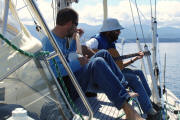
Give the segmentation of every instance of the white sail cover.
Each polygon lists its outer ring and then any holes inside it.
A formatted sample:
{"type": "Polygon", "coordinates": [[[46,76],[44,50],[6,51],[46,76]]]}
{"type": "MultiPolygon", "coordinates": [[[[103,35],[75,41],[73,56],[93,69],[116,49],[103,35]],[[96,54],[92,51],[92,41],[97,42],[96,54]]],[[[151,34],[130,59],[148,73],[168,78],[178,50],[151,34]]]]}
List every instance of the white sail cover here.
{"type": "MultiPolygon", "coordinates": [[[[9,40],[15,45],[22,50],[27,52],[34,53],[41,49],[42,46],[40,41],[31,36],[31,35],[20,21],[17,14],[16,10],[14,6],[10,0],[9,8],[8,21],[6,26],[7,26],[5,34],[3,34],[3,36],[9,40]]],[[[28,59],[28,57],[19,53],[19,52],[15,50],[7,44],[3,42],[3,43],[4,44],[0,44],[0,77],[1,77],[11,70],[17,66],[21,64],[26,60],[28,59]]],[[[1,16],[0,19],[0,32],[2,35],[3,26],[3,16],[1,16]]],[[[3,5],[4,5],[3,1],[1,1],[1,5],[3,5]]],[[[3,10],[3,9],[1,9],[1,13],[5,12],[3,10]]],[[[0,37],[0,42],[2,43],[2,39],[0,37]]],[[[1,8],[5,8],[2,6],[1,6],[1,8]]]]}
{"type": "MultiPolygon", "coordinates": [[[[0,91],[1,96],[0,103],[8,104],[21,105],[27,110],[36,114],[40,117],[42,106],[44,106],[49,101],[55,101],[55,103],[59,103],[58,102],[55,98],[55,93],[53,94],[57,89],[54,84],[55,83],[51,84],[52,78],[44,62],[40,61],[38,61],[38,66],[36,63],[34,59],[30,60],[29,57],[22,54],[16,50],[15,50],[5,42],[2,43],[2,39],[0,39],[1,44],[0,47],[0,88],[5,90],[4,91],[0,91]],[[18,68],[17,70],[15,69],[18,68]]],[[[14,6],[10,0],[9,8],[8,21],[6,27],[7,25],[7,29],[4,33],[3,30],[3,24],[4,24],[2,15],[0,18],[0,34],[2,34],[6,38],[13,44],[22,50],[33,54],[40,50],[41,50],[42,46],[41,42],[35,38],[31,36],[31,35],[25,27],[20,21],[18,17],[17,12],[14,6]]],[[[4,0],[0,1],[0,5],[3,5],[1,4],[4,0]]],[[[3,11],[0,12],[4,13],[3,11]]]]}

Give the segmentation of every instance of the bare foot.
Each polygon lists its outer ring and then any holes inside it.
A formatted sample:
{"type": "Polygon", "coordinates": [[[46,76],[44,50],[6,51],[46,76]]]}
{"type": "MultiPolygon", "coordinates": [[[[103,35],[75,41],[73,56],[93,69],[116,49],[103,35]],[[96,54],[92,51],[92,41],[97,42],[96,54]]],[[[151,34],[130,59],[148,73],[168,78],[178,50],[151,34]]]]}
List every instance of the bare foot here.
{"type": "Polygon", "coordinates": [[[145,120],[132,108],[131,104],[130,106],[127,102],[125,104],[124,102],[123,109],[126,115],[126,119],[129,120],[145,120]]]}
{"type": "Polygon", "coordinates": [[[133,98],[139,96],[139,94],[134,92],[128,92],[129,95],[131,95],[129,96],[133,98]]]}

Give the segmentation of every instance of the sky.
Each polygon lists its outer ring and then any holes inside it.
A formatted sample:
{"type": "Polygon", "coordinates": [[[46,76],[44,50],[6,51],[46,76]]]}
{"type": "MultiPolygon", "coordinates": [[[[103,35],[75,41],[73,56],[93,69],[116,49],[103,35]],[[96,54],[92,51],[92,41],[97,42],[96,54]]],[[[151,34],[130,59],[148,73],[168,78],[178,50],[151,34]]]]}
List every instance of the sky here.
{"type": "MultiPolygon", "coordinates": [[[[158,27],[173,27],[180,28],[180,0],[157,0],[156,5],[157,3],[157,15],[158,27]]],[[[73,3],[72,7],[79,13],[80,20],[79,18],[79,23],[85,23],[91,25],[98,25],[102,24],[103,18],[103,8],[102,4],[103,0],[79,0],[79,4],[73,3]]],[[[117,18],[122,25],[124,26],[128,26],[133,25],[132,15],[130,7],[129,0],[109,0],[108,3],[108,17],[110,17],[117,18]]],[[[37,0],[37,3],[40,10],[47,22],[49,27],[51,28],[54,26],[53,17],[52,13],[53,13],[51,0],[37,0]]],[[[140,17],[142,25],[143,24],[150,25],[151,12],[150,5],[150,0],[136,0],[137,2],[138,8],[140,12],[140,17]]],[[[17,8],[21,18],[24,22],[26,24],[33,24],[31,15],[27,12],[27,8],[21,8],[25,5],[24,4],[23,0],[19,0],[16,2],[17,0],[13,0],[16,5],[17,8]]],[[[139,24],[139,21],[136,8],[135,5],[135,0],[130,0],[133,9],[133,13],[135,20],[135,24],[139,24]]],[[[156,0],[151,0],[153,5],[153,17],[154,15],[154,1],[156,0]]]]}

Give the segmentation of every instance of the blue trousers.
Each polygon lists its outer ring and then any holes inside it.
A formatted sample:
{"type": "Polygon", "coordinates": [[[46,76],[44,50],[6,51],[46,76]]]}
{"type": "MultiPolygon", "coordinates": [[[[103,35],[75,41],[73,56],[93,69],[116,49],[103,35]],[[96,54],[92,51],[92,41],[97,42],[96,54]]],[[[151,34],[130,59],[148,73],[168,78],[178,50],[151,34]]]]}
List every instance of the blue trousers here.
{"type": "Polygon", "coordinates": [[[128,82],[128,86],[135,92],[139,94],[138,99],[139,102],[142,109],[144,113],[148,113],[152,107],[151,100],[150,102],[151,91],[144,75],[142,71],[140,70],[133,70],[128,68],[124,68],[122,71],[122,72],[125,77],[125,78],[128,82]]]}
{"type": "MultiPolygon", "coordinates": [[[[80,85],[83,91],[85,92],[90,88],[94,89],[98,91],[102,91],[106,94],[109,99],[117,108],[117,109],[121,109],[124,103],[130,97],[126,90],[122,84],[127,84],[123,79],[125,78],[109,53],[105,50],[100,50],[100,51],[96,53],[93,57],[91,57],[90,61],[78,71],[74,73],[78,82],[80,85]]],[[[50,102],[48,103],[43,105],[41,112],[40,118],[43,120],[53,120],[55,119],[60,120],[58,109],[55,103],[54,102],[50,102]],[[49,113],[51,114],[46,114],[49,113]]],[[[69,93],[71,97],[74,101],[77,97],[77,93],[74,87],[70,81],[66,77],[65,82],[65,83],[68,87],[69,93]]]]}
{"type": "Polygon", "coordinates": [[[84,91],[88,90],[85,88],[93,87],[91,88],[98,89],[104,92],[107,96],[111,102],[113,102],[115,106],[119,109],[121,109],[125,101],[130,97],[129,95],[123,86],[120,81],[125,78],[124,77],[120,70],[114,61],[111,55],[105,50],[101,50],[98,52],[93,56],[91,58],[88,64],[85,65],[82,69],[75,73],[76,78],[80,84],[83,90],[84,91]]]}

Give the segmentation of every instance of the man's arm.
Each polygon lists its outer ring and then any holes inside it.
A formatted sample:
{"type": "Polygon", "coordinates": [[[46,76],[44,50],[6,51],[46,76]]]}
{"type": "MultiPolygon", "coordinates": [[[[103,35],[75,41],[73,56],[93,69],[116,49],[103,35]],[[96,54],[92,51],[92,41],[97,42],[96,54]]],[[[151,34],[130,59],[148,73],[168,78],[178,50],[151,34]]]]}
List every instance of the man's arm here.
{"type": "Polygon", "coordinates": [[[82,50],[83,56],[87,55],[89,59],[91,57],[96,53],[92,50],[92,49],[84,45],[82,45],[82,50]]]}
{"type": "Polygon", "coordinates": [[[123,62],[123,67],[127,67],[129,65],[133,63],[137,60],[143,58],[144,54],[144,53],[140,51],[139,53],[138,51],[139,56],[137,56],[129,60],[130,61],[123,62]]]}
{"type": "Polygon", "coordinates": [[[87,55],[83,56],[78,58],[79,61],[81,66],[82,66],[86,65],[89,61],[89,59],[87,55]]]}

